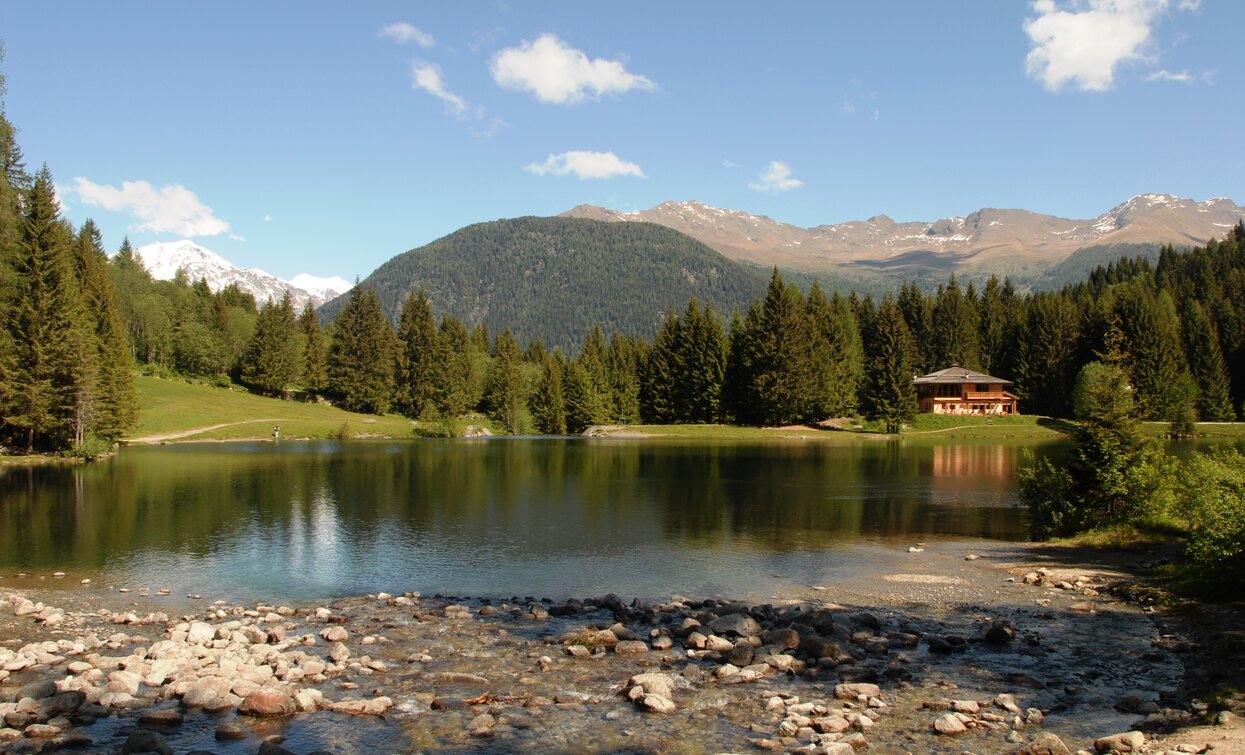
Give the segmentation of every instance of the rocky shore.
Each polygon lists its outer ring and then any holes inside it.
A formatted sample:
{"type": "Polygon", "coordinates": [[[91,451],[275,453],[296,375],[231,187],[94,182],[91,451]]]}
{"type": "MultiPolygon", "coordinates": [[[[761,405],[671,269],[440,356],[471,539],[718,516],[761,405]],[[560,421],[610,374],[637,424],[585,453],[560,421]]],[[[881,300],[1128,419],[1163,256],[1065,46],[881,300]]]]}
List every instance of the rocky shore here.
{"type": "MultiPolygon", "coordinates": [[[[902,591],[872,605],[838,603],[829,587],[813,598],[760,604],[675,596],[652,604],[611,595],[559,601],[515,596],[502,600],[384,593],[309,606],[212,604],[174,616],[103,590],[73,597],[74,606],[51,606],[52,592],[0,590],[0,751],[289,753],[450,751],[613,752],[910,752],[914,753],[1233,752],[1216,732],[1240,731],[1231,713],[1219,713],[1219,727],[1182,729],[1210,718],[1205,702],[1180,698],[1180,639],[1160,635],[1140,607],[1107,596],[1099,576],[1038,568],[1010,573],[994,570],[988,591],[955,594],[956,576],[897,574],[889,585],[902,591]]],[[[984,568],[969,555],[964,569],[984,568]]]]}

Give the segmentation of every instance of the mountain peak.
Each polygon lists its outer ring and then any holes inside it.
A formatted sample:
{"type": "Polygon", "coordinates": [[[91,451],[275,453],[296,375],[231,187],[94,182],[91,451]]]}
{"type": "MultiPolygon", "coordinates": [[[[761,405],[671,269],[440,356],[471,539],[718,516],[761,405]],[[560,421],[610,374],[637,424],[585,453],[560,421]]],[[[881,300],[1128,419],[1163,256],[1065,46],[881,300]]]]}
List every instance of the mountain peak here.
{"type": "Polygon", "coordinates": [[[152,277],[158,280],[173,280],[181,269],[191,281],[205,280],[212,291],[218,291],[232,284],[252,295],[260,305],[270,299],[278,302],[288,291],[296,308],[300,309],[307,303],[317,306],[351,288],[350,283],[338,277],[324,278],[301,274],[292,281],[285,281],[262,270],[239,268],[212,251],[188,239],[169,242],[156,242],[139,247],[135,253],[152,277]]]}

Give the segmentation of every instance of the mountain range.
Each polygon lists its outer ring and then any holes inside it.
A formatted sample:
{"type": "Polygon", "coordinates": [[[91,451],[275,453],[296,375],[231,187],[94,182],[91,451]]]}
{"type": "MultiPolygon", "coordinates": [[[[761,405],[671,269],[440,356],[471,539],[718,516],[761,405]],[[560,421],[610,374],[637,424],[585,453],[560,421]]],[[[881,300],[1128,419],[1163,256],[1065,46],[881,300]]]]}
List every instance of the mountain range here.
{"type": "Polygon", "coordinates": [[[354,285],[339,277],[322,278],[301,273],[288,282],[259,269],[246,269],[238,267],[208,249],[186,239],[173,242],[159,242],[145,245],[135,250],[145,268],[156,280],[173,280],[179,270],[183,270],[190,281],[205,280],[212,291],[218,291],[232,284],[253,295],[260,306],[268,300],[279,301],[286,292],[290,294],[297,312],[310,302],[314,308],[350,289],[354,285]]]}
{"type": "Polygon", "coordinates": [[[848,272],[892,278],[934,273],[944,276],[950,272],[1034,276],[1088,247],[1110,247],[1131,244],[1193,246],[1223,235],[1245,216],[1245,210],[1227,198],[1198,201],[1162,194],[1137,195],[1092,219],[1066,219],[1019,209],[984,208],[968,214],[934,221],[897,222],[886,216],[804,228],[755,215],[713,207],[697,201],[666,202],[644,211],[622,212],[591,205],[579,205],[562,215],[611,222],[653,222],[686,233],[733,260],[815,273],[848,272]]]}

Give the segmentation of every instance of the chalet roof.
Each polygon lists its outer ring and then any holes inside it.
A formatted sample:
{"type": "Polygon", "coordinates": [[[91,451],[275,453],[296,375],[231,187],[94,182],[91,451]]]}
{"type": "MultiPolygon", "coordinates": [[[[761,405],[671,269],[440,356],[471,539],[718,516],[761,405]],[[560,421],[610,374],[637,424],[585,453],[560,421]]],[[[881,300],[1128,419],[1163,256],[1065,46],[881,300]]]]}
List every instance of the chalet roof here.
{"type": "Polygon", "coordinates": [[[1007,380],[964,368],[957,365],[916,378],[914,378],[914,384],[954,384],[977,383],[986,384],[991,383],[996,384],[1011,385],[1013,381],[1007,380]]]}

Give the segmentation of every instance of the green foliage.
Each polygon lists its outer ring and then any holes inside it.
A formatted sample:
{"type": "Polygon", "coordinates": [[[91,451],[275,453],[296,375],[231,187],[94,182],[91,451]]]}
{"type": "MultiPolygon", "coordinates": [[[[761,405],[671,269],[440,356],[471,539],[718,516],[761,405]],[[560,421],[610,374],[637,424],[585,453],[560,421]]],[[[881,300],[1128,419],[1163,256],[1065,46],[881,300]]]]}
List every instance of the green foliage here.
{"type": "Polygon", "coordinates": [[[498,336],[494,350],[493,367],[485,394],[484,401],[489,416],[511,435],[523,434],[527,412],[527,390],[522,369],[522,354],[517,342],[509,330],[505,330],[498,336]]]}
{"type": "Polygon", "coordinates": [[[313,307],[308,302],[299,318],[298,327],[302,336],[303,352],[303,363],[301,369],[301,379],[303,387],[312,394],[322,393],[327,385],[327,354],[323,330],[313,307]]]}
{"type": "Polygon", "coordinates": [[[1185,501],[1187,519],[1192,525],[1186,549],[1191,565],[1203,581],[1223,585],[1238,585],[1245,576],[1245,456],[1238,449],[1220,449],[1212,453],[1197,453],[1182,465],[1179,478],[1185,501]]]}
{"type": "Polygon", "coordinates": [[[1022,498],[1032,511],[1035,531],[1041,535],[1071,535],[1097,525],[1125,523],[1146,517],[1165,516],[1173,509],[1176,461],[1164,452],[1156,439],[1144,436],[1135,417],[1133,393],[1124,370],[1118,366],[1093,361],[1080,371],[1072,399],[1077,412],[1076,446],[1071,463],[1057,468],[1048,458],[1036,462],[1030,454],[1019,478],[1022,498]]]}
{"type": "Polygon", "coordinates": [[[563,380],[563,390],[565,398],[565,415],[566,431],[571,434],[580,434],[590,426],[604,423],[605,409],[587,371],[578,359],[570,363],[563,380]]]}
{"type": "Polygon", "coordinates": [[[872,348],[868,357],[864,392],[867,412],[871,418],[883,420],[888,433],[899,432],[903,423],[914,418],[918,409],[910,358],[912,352],[911,335],[898,305],[889,297],[884,299],[878,311],[871,335],[872,348]]]}
{"type": "Polygon", "coordinates": [[[421,289],[417,294],[411,294],[403,305],[398,328],[398,345],[396,371],[396,399],[397,409],[408,417],[417,418],[432,408],[435,397],[438,351],[437,326],[426,293],[421,289]]]}
{"type": "Polygon", "coordinates": [[[810,350],[810,326],[806,313],[805,301],[799,290],[785,283],[775,268],[765,297],[757,306],[750,309],[744,324],[744,372],[749,379],[743,408],[746,420],[769,425],[784,425],[810,418],[811,406],[809,399],[814,378],[810,350]]]}
{"type": "Polygon", "coordinates": [[[961,292],[957,279],[952,275],[945,286],[940,286],[932,309],[932,347],[933,362],[939,370],[956,363],[972,370],[980,367],[979,317],[976,297],[967,297],[961,292]]]}
{"type": "Polygon", "coordinates": [[[537,432],[548,435],[565,435],[567,431],[566,409],[563,391],[562,368],[556,359],[548,355],[542,360],[541,374],[534,389],[530,404],[532,419],[537,432]]]}
{"type": "Polygon", "coordinates": [[[382,311],[378,297],[373,290],[356,286],[351,293],[350,301],[339,313],[335,323],[333,340],[330,348],[328,368],[330,389],[345,410],[383,415],[387,410],[392,399],[395,341],[389,322],[382,311]]]}
{"type": "MultiPolygon", "coordinates": [[[[583,219],[528,217],[473,225],[389,260],[360,284],[377,290],[385,309],[394,319],[409,293],[424,288],[438,316],[452,314],[472,326],[484,323],[493,333],[509,327],[521,343],[540,338],[548,347],[575,348],[583,334],[598,323],[605,331],[650,337],[660,322],[660,313],[671,307],[681,307],[693,296],[723,312],[744,304],[761,290],[763,283],[754,269],[732,261],[678,231],[647,223],[607,223],[583,219]]],[[[345,303],[340,299],[325,306],[322,313],[331,316],[345,303]]]]}
{"type": "Polygon", "coordinates": [[[287,388],[299,378],[304,360],[299,348],[298,327],[290,295],[287,291],[278,305],[269,300],[259,312],[255,332],[242,359],[241,377],[244,382],[269,395],[287,395],[287,388]]]}

